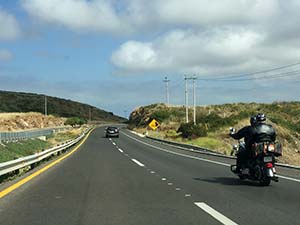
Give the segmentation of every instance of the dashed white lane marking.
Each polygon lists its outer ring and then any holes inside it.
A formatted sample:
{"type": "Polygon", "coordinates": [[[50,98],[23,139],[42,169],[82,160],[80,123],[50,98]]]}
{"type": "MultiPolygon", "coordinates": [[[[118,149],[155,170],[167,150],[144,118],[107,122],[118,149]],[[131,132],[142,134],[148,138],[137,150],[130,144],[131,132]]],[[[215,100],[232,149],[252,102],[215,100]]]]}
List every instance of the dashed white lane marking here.
{"type": "Polygon", "coordinates": [[[138,165],[142,167],[146,166],[140,162],[139,161],[135,159],[130,159],[138,165]]]}
{"type": "Polygon", "coordinates": [[[116,146],[116,143],[112,142],[113,145],[116,146]]]}
{"type": "Polygon", "coordinates": [[[185,197],[191,197],[191,194],[185,194],[185,197]]]}
{"type": "Polygon", "coordinates": [[[163,148],[158,147],[144,142],[137,139],[126,134],[127,133],[122,132],[124,135],[138,142],[151,147],[165,152],[180,156],[184,157],[198,160],[207,162],[216,164],[225,166],[229,167],[231,165],[229,164],[220,162],[212,160],[196,157],[175,152],[170,151],[163,148]]]}
{"type": "MultiPolygon", "coordinates": [[[[146,143],[128,135],[126,133],[122,132],[124,135],[138,142],[156,149],[169,153],[180,156],[184,157],[198,160],[206,162],[212,163],[229,167],[231,165],[229,164],[220,162],[212,160],[196,157],[183,154],[170,151],[153,145],[146,143]]],[[[293,178],[285,176],[277,175],[280,178],[288,180],[293,181],[300,183],[300,179],[293,178]]]]}
{"type": "Polygon", "coordinates": [[[122,149],[118,148],[118,149],[122,154],[124,151],[122,149]]]}
{"type": "Polygon", "coordinates": [[[194,204],[200,208],[220,222],[225,225],[236,225],[238,224],[234,222],[228,218],[212,208],[205,203],[203,202],[195,202],[194,204]]]}
{"type": "Polygon", "coordinates": [[[155,171],[152,171],[149,173],[154,174],[155,174],[155,171]]]}
{"type": "Polygon", "coordinates": [[[160,179],[163,181],[164,181],[168,180],[165,178],[160,179]]]}
{"type": "Polygon", "coordinates": [[[169,186],[172,186],[174,184],[172,183],[168,183],[169,186]]]}
{"type": "Polygon", "coordinates": [[[181,188],[177,188],[174,190],[179,191],[181,190],[181,188]]]}

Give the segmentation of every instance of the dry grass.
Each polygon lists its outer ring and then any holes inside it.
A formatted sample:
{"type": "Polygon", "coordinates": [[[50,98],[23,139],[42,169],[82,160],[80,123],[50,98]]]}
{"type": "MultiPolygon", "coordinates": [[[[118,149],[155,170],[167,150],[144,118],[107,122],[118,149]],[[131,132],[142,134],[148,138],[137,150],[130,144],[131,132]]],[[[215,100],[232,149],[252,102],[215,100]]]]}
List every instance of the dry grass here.
{"type": "Polygon", "coordinates": [[[75,128],[71,130],[60,132],[59,132],[55,134],[50,138],[46,141],[49,143],[53,146],[54,146],[61,143],[68,141],[77,137],[82,133],[85,128],[83,127],[79,127],[81,128],[75,128]]]}
{"type": "MultiPolygon", "coordinates": [[[[149,127],[148,131],[148,135],[154,137],[163,139],[167,139],[172,141],[183,142],[196,145],[214,150],[217,152],[223,153],[227,155],[230,155],[232,148],[232,144],[237,144],[237,141],[229,137],[229,127],[225,127],[218,130],[214,132],[209,133],[208,137],[200,138],[193,140],[188,141],[181,138],[177,137],[173,134],[178,129],[178,123],[172,122],[163,123],[160,129],[156,131],[152,131],[149,127]],[[171,130],[173,135],[169,135],[171,130]]],[[[291,134],[289,130],[283,127],[277,125],[268,121],[275,129],[277,133],[278,139],[283,145],[283,156],[278,158],[279,162],[298,166],[300,163],[300,140],[291,134]]],[[[238,130],[245,126],[249,125],[249,119],[244,119],[234,126],[238,130]]],[[[145,128],[136,128],[135,131],[141,133],[145,134],[147,129],[145,128]]]]}

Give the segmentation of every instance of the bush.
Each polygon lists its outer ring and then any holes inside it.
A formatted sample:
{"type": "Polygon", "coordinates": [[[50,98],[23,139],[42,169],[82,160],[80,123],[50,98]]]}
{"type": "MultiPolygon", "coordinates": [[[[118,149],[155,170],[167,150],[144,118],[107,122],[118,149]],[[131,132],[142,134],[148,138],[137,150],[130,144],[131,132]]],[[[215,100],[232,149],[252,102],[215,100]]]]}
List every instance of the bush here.
{"type": "Polygon", "coordinates": [[[171,114],[169,111],[165,110],[157,110],[159,111],[154,111],[156,112],[152,113],[151,118],[153,118],[160,122],[162,122],[169,118],[171,114]]]}
{"type": "Polygon", "coordinates": [[[80,125],[80,126],[86,123],[86,120],[82,118],[76,117],[71,117],[67,119],[65,123],[65,125],[69,125],[73,126],[80,125]]]}
{"type": "Polygon", "coordinates": [[[192,123],[182,123],[178,129],[177,131],[178,133],[180,132],[182,137],[185,138],[194,138],[203,137],[207,136],[207,132],[205,127],[201,125],[195,125],[192,123]]]}
{"type": "Polygon", "coordinates": [[[227,126],[231,126],[231,125],[236,123],[235,117],[234,119],[231,115],[231,117],[223,118],[216,114],[216,113],[212,113],[208,115],[203,115],[198,118],[198,121],[202,124],[206,124],[206,125],[210,131],[214,131],[222,127],[227,126]]]}

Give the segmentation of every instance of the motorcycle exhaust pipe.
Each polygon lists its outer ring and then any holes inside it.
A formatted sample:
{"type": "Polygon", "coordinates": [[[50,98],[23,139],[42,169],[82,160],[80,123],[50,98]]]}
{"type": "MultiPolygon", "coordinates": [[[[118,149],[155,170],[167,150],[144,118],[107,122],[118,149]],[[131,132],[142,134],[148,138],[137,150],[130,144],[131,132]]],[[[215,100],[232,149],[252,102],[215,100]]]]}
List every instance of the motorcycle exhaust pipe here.
{"type": "Polygon", "coordinates": [[[266,172],[267,176],[272,178],[273,176],[274,178],[274,174],[273,170],[274,172],[273,168],[274,168],[272,163],[268,163],[264,166],[266,166],[266,172]]]}
{"type": "Polygon", "coordinates": [[[267,162],[266,167],[267,176],[271,178],[273,181],[278,182],[279,180],[277,176],[275,176],[276,172],[275,168],[272,163],[268,163],[267,162]]]}
{"type": "Polygon", "coordinates": [[[267,171],[267,176],[272,178],[273,177],[274,177],[273,169],[272,168],[268,168],[267,171]]]}

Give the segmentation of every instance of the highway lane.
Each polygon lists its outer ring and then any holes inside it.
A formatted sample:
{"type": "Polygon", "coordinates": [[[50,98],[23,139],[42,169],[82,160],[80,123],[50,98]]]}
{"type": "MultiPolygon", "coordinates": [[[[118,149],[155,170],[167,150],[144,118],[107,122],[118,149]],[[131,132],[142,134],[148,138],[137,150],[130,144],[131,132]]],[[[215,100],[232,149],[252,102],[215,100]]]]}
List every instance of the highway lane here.
{"type": "MultiPolygon", "coordinates": [[[[183,154],[191,156],[199,157],[200,156],[201,158],[215,161],[223,163],[228,164],[228,166],[232,164],[235,164],[235,159],[228,158],[222,157],[218,157],[207,154],[199,153],[199,151],[191,149],[184,148],[172,145],[157,141],[154,141],[147,138],[142,138],[136,135],[134,135],[127,131],[126,134],[140,141],[153,145],[160,147],[166,148],[171,151],[176,153],[183,154]]],[[[278,173],[278,175],[283,176],[287,178],[295,179],[300,181],[300,170],[298,169],[294,169],[283,167],[278,166],[276,169],[278,173]]],[[[235,143],[235,140],[233,140],[233,143],[235,143]]]]}
{"type": "MultiPolygon", "coordinates": [[[[131,156],[137,159],[146,166],[168,180],[172,181],[176,186],[180,187],[183,192],[191,194],[192,201],[197,202],[201,201],[205,202],[234,221],[239,224],[300,224],[300,217],[298,213],[300,206],[300,195],[298,194],[300,183],[298,182],[281,179],[279,183],[274,183],[269,187],[261,187],[252,182],[238,180],[229,170],[228,163],[232,163],[232,160],[213,157],[176,150],[172,147],[156,143],[150,140],[139,138],[126,131],[119,140],[114,140],[117,145],[131,156]],[[181,155],[175,155],[164,151],[171,151],[179,154],[190,155],[187,157],[199,157],[221,162],[221,164],[203,161],[198,159],[184,157],[181,155]],[[126,135],[133,137],[134,139],[128,138],[126,135]],[[141,141],[149,144],[146,145],[141,143],[141,141]],[[157,146],[154,148],[149,145],[157,146]]],[[[285,169],[280,169],[287,175],[299,176],[299,171],[293,171],[289,172],[285,169]]]]}
{"type": "MultiPolygon", "coordinates": [[[[195,205],[189,196],[182,195],[181,191],[177,189],[175,185],[168,184],[156,174],[152,173],[128,155],[125,151],[121,152],[113,142],[103,136],[104,130],[100,128],[95,130],[77,152],[24,185],[0,199],[0,224],[61,224],[65,225],[72,224],[120,224],[124,225],[135,224],[163,224],[167,225],[186,224],[220,224],[217,220],[195,205]]],[[[122,135],[120,140],[135,145],[132,140],[122,135]]],[[[135,146],[139,148],[140,144],[135,146]]]]}
{"type": "MultiPolygon", "coordinates": [[[[0,200],[0,224],[140,224],[164,224],[168,225],[187,224],[300,224],[300,217],[298,213],[300,206],[300,200],[298,193],[300,183],[281,179],[280,183],[274,183],[269,187],[260,187],[251,182],[239,181],[229,170],[228,164],[232,163],[232,160],[192,153],[157,143],[147,139],[138,137],[125,130],[121,132],[120,138],[105,139],[103,129],[99,128],[91,134],[87,141],[75,154],[0,200]]],[[[297,175],[297,172],[283,171],[288,175],[297,175]]]]}

